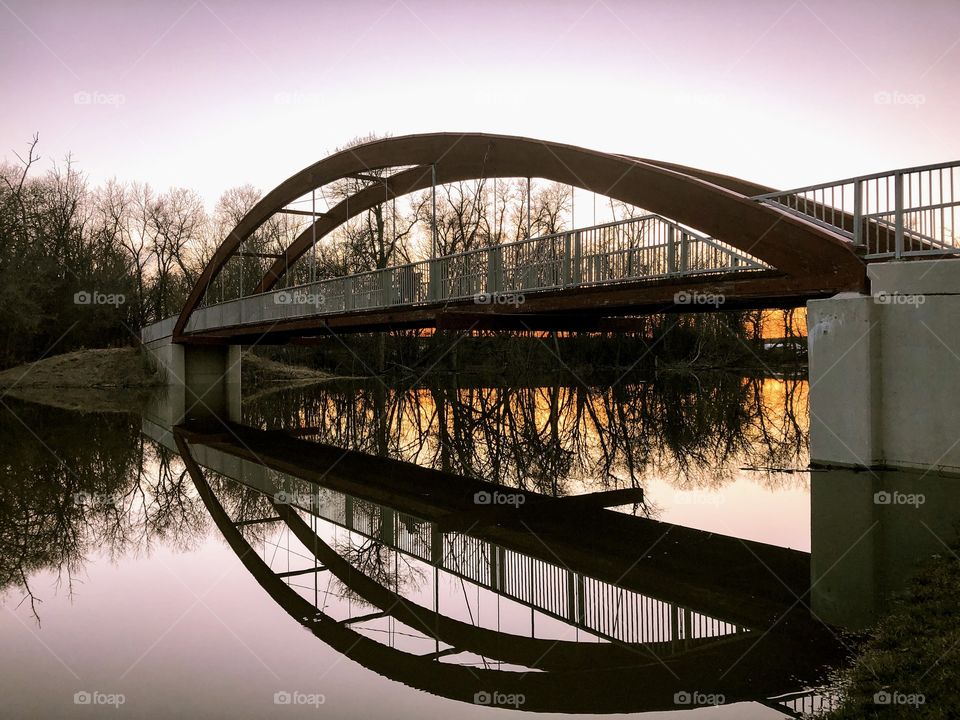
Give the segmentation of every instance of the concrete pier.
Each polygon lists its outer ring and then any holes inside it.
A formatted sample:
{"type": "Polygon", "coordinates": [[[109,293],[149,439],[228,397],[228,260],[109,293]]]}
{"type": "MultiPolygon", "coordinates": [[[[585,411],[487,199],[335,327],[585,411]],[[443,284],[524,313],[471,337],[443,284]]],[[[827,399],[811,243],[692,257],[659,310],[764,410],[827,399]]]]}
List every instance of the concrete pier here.
{"type": "Polygon", "coordinates": [[[808,301],[808,324],[810,399],[810,452],[813,463],[834,466],[960,469],[960,258],[871,264],[868,268],[871,294],[843,293],[829,299],[808,301]]]}
{"type": "Polygon", "coordinates": [[[237,421],[241,421],[241,346],[217,345],[188,345],[173,343],[169,332],[172,328],[171,318],[143,329],[141,336],[148,354],[166,378],[168,389],[166,405],[182,407],[182,419],[214,416],[237,421]]]}

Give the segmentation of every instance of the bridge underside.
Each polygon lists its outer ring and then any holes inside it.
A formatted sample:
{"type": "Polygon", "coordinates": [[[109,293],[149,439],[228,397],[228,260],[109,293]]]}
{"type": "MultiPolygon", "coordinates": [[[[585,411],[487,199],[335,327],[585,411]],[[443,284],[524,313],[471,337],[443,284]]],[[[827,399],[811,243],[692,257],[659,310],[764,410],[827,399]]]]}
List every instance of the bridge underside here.
{"type": "Polygon", "coordinates": [[[416,329],[464,330],[627,332],[644,327],[637,317],[654,314],[801,306],[808,300],[829,297],[841,291],[864,291],[864,283],[854,280],[839,288],[835,277],[829,275],[797,277],[771,270],[727,273],[700,277],[672,278],[530,293],[525,295],[521,304],[511,302],[479,304],[472,299],[400,307],[350,311],[229,326],[182,334],[175,341],[188,344],[279,344],[303,342],[329,335],[416,329]],[[684,293],[690,302],[678,301],[678,293],[684,293]]]}

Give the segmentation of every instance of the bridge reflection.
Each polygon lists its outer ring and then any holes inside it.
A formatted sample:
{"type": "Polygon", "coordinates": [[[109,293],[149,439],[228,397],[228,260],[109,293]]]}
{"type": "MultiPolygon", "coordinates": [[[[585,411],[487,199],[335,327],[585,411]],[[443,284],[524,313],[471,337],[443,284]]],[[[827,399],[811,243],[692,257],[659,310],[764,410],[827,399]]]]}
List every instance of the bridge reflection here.
{"type": "Polygon", "coordinates": [[[677,709],[677,694],[694,691],[733,702],[748,700],[800,706],[819,702],[807,689],[819,679],[823,665],[837,661],[844,650],[831,631],[796,606],[810,575],[807,554],[605,510],[630,498],[622,490],[560,499],[510,488],[232,424],[227,429],[187,425],[167,430],[146,422],[145,432],[180,454],[212,519],[243,564],[284,610],[328,644],[380,674],[439,695],[471,702],[484,691],[524,696],[523,710],[603,713],[677,709]],[[507,493],[523,500],[504,506],[475,505],[476,492],[507,493]]]}

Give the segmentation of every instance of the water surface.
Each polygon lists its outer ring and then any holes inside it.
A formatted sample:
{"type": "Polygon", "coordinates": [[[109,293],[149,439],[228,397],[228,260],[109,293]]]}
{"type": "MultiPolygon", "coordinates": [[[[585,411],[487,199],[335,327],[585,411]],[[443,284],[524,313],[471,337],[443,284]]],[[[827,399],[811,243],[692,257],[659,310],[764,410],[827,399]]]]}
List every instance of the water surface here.
{"type": "Polygon", "coordinates": [[[548,375],[506,388],[453,373],[410,388],[371,381],[247,394],[241,418],[171,418],[168,398],[133,413],[78,413],[5,398],[0,514],[3,537],[0,683],[8,717],[167,717],[176,712],[195,717],[485,717],[497,713],[680,715],[698,704],[697,717],[782,717],[823,704],[823,686],[850,648],[846,633],[873,623],[915,559],[950,537],[958,499],[947,481],[921,480],[937,500],[920,506],[876,505],[875,492],[919,487],[916,475],[807,471],[807,384],[802,377],[669,374],[595,387],[548,375]]]}

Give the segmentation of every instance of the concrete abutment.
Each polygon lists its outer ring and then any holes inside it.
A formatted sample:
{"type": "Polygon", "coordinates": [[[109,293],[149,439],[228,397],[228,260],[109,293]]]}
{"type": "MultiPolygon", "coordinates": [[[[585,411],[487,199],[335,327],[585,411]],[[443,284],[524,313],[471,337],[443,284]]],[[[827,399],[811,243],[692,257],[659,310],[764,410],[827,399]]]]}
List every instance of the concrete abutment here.
{"type": "Polygon", "coordinates": [[[960,259],[876,263],[867,267],[872,294],[842,293],[832,298],[807,302],[810,394],[810,454],[813,464],[845,467],[891,467],[960,471],[960,259]]]}

